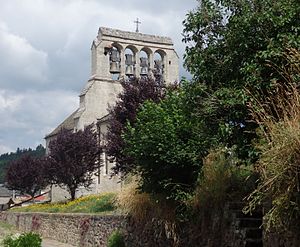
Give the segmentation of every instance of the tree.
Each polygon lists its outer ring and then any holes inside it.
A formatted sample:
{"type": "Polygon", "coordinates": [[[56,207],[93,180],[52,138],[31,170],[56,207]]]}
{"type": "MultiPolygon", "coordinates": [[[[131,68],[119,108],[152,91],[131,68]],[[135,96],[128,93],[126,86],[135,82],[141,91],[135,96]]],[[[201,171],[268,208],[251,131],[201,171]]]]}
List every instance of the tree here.
{"type": "Polygon", "coordinates": [[[127,124],[127,130],[124,135],[125,143],[125,153],[134,159],[135,165],[133,172],[137,173],[141,178],[140,188],[143,192],[147,192],[156,195],[162,195],[166,198],[178,202],[189,193],[193,191],[197,179],[202,165],[203,150],[206,150],[205,134],[198,131],[202,130],[201,124],[191,113],[189,108],[187,108],[187,95],[185,91],[187,85],[175,90],[169,91],[164,99],[157,103],[150,101],[146,101],[139,110],[134,125],[127,124]]]}
{"type": "Polygon", "coordinates": [[[46,160],[43,158],[36,158],[32,156],[24,154],[20,159],[18,159],[10,162],[6,175],[6,182],[9,189],[18,190],[22,193],[28,194],[33,197],[39,191],[47,186],[47,182],[43,174],[44,165],[46,164],[46,160]]]}
{"type": "Polygon", "coordinates": [[[16,160],[22,158],[20,157],[26,154],[35,157],[43,157],[45,154],[45,149],[41,144],[37,146],[35,150],[27,149],[22,149],[22,151],[19,147],[16,152],[7,153],[3,154],[0,155],[0,183],[4,183],[5,181],[5,176],[8,165],[10,161],[16,160]]]}
{"type": "Polygon", "coordinates": [[[76,192],[79,186],[83,186],[87,189],[93,182],[93,176],[96,169],[99,168],[100,162],[99,158],[100,150],[97,140],[97,134],[92,128],[92,126],[87,126],[84,130],[80,130],[74,133],[68,130],[63,129],[57,134],[56,138],[50,141],[49,148],[50,153],[48,158],[49,160],[49,165],[47,168],[47,173],[50,177],[49,178],[53,184],[56,184],[61,187],[66,187],[71,196],[71,200],[75,199],[76,192]]]}
{"type": "Polygon", "coordinates": [[[125,132],[127,123],[133,124],[135,122],[136,114],[137,110],[145,100],[150,100],[154,102],[158,102],[164,95],[164,89],[160,86],[153,80],[149,78],[144,78],[140,79],[134,78],[135,79],[121,81],[121,85],[124,90],[118,95],[118,99],[114,107],[111,107],[109,110],[110,118],[108,126],[107,143],[104,148],[108,156],[115,162],[114,171],[116,173],[120,172],[125,173],[129,172],[132,168],[134,162],[132,158],[124,153],[125,144],[122,135],[125,132]]]}
{"type": "Polygon", "coordinates": [[[188,14],[184,24],[184,41],[193,45],[186,47],[185,65],[194,77],[194,89],[199,93],[194,98],[195,112],[206,124],[206,130],[213,134],[214,140],[227,146],[236,145],[239,156],[253,162],[253,149],[251,143],[256,136],[254,130],[257,126],[252,120],[247,105],[251,99],[250,94],[262,94],[268,97],[274,88],[272,83],[284,83],[284,79],[278,70],[278,66],[285,63],[281,56],[287,49],[293,47],[297,48],[300,44],[300,2],[296,0],[243,0],[239,1],[223,0],[201,0],[196,10],[188,14]]]}

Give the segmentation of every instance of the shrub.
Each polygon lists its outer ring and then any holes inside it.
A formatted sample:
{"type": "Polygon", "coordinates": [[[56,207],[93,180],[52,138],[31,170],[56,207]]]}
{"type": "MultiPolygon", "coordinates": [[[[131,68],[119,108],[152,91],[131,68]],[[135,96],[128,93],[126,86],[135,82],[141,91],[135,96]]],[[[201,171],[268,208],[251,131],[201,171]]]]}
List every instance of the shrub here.
{"type": "Polygon", "coordinates": [[[191,199],[192,209],[198,213],[205,214],[210,210],[223,207],[226,201],[235,200],[242,200],[249,192],[255,188],[255,183],[256,179],[251,167],[242,165],[240,160],[236,158],[234,149],[220,148],[211,151],[204,160],[202,171],[199,177],[198,185],[195,191],[194,197],[191,199]]]}
{"type": "Polygon", "coordinates": [[[110,247],[125,247],[125,243],[124,238],[122,234],[119,230],[115,230],[115,232],[114,230],[110,236],[109,235],[107,246],[110,247]]]}
{"type": "Polygon", "coordinates": [[[39,234],[30,232],[31,233],[24,233],[20,235],[11,235],[7,237],[3,240],[3,246],[6,247],[41,247],[42,240],[39,234]]]}

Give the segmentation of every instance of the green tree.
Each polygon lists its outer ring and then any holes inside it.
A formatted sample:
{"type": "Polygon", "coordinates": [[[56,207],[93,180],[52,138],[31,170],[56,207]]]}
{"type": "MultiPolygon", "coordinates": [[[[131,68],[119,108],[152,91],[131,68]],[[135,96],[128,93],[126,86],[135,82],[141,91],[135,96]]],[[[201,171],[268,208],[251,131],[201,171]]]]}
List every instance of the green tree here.
{"type": "Polygon", "coordinates": [[[186,97],[185,88],[180,88],[176,90],[168,93],[165,99],[158,103],[151,101],[146,101],[138,111],[136,121],[134,125],[128,124],[124,137],[126,146],[125,153],[133,157],[135,163],[135,172],[141,176],[141,190],[148,193],[164,195],[166,199],[180,200],[185,194],[192,191],[200,171],[203,153],[205,143],[200,132],[199,133],[201,123],[191,115],[186,103],[186,97]]]}
{"type": "Polygon", "coordinates": [[[253,123],[247,107],[250,100],[249,93],[268,96],[273,89],[273,84],[275,80],[279,83],[284,83],[282,74],[278,72],[277,66],[283,64],[282,55],[287,48],[300,47],[300,2],[296,0],[242,0],[238,1],[226,0],[201,0],[197,9],[189,13],[184,23],[184,41],[190,45],[186,48],[185,65],[194,77],[192,90],[197,92],[194,98],[195,112],[203,121],[208,132],[212,134],[212,144],[221,142],[228,146],[236,145],[239,156],[253,162],[253,150],[251,143],[255,136],[254,129],[258,126],[253,123]]]}

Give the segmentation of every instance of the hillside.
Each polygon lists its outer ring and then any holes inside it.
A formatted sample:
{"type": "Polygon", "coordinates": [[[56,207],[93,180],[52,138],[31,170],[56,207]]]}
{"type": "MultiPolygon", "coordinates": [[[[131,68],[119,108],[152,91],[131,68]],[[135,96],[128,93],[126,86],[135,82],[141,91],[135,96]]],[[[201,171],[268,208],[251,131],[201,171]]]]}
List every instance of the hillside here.
{"type": "Polygon", "coordinates": [[[29,154],[37,157],[41,157],[45,155],[45,148],[40,144],[34,149],[28,148],[27,150],[26,148],[24,149],[17,148],[16,152],[7,153],[0,155],[0,183],[4,183],[5,176],[5,172],[9,162],[13,160],[15,160],[19,158],[23,155],[25,154],[29,154]]]}

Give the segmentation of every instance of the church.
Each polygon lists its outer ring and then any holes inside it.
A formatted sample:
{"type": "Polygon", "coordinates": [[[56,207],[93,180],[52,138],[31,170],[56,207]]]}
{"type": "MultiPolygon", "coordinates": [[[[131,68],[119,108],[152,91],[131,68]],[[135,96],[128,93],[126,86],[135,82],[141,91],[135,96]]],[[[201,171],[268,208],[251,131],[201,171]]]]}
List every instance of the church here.
{"type": "MultiPolygon", "coordinates": [[[[178,56],[174,48],[172,40],[168,37],[157,36],[134,32],[123,31],[104,27],[100,27],[97,36],[91,46],[91,75],[79,95],[79,104],[78,108],[50,133],[45,136],[47,152],[49,143],[53,139],[62,128],[74,131],[81,129],[90,124],[94,124],[97,129],[100,143],[104,144],[109,116],[108,115],[108,105],[112,106],[116,101],[118,95],[122,89],[119,81],[134,77],[150,76],[158,78],[161,83],[168,84],[179,80],[178,56]]],[[[89,190],[82,188],[77,192],[76,196],[106,192],[116,191],[121,189],[122,184],[118,176],[110,177],[110,171],[113,165],[107,158],[105,152],[102,155],[102,165],[94,179],[94,183],[89,190]]],[[[68,197],[68,192],[58,187],[53,187],[51,194],[52,201],[58,201],[63,200],[68,197]]]]}

